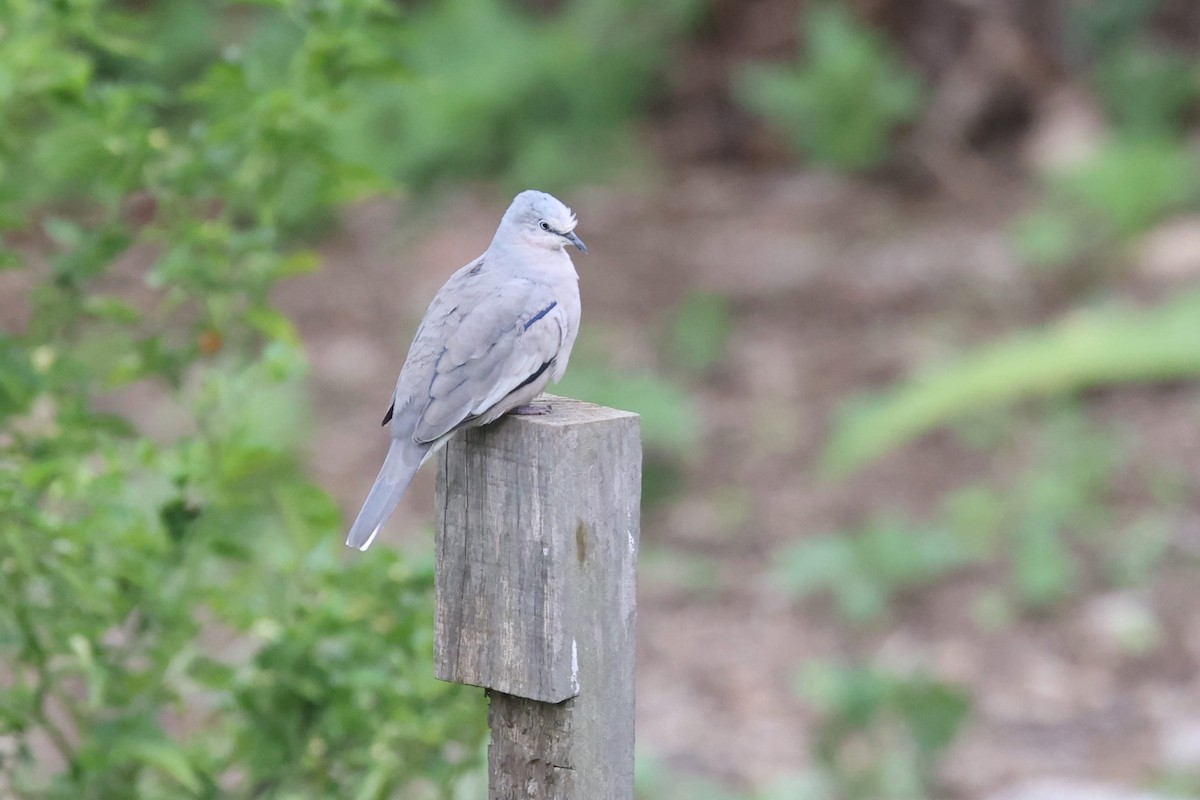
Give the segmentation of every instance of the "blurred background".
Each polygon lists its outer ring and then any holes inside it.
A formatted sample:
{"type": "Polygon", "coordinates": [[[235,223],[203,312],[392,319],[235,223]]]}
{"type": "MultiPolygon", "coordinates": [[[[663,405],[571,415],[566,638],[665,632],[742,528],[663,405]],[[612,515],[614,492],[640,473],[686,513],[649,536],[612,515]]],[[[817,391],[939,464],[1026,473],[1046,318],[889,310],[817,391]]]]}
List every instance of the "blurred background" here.
{"type": "Polygon", "coordinates": [[[342,552],[343,529],[372,481],[387,443],[378,426],[416,322],[447,274],[483,250],[514,191],[542,187],[573,206],[592,254],[578,257],[585,324],[561,393],[641,412],[646,450],[638,658],[638,796],[647,800],[1101,799],[1200,795],[1200,170],[1200,5],[1188,0],[667,0],[653,4],[624,0],[4,0],[0,23],[0,798],[482,798],[486,704],[481,692],[432,680],[431,473],[422,473],[381,543],[364,557],[342,552]]]}

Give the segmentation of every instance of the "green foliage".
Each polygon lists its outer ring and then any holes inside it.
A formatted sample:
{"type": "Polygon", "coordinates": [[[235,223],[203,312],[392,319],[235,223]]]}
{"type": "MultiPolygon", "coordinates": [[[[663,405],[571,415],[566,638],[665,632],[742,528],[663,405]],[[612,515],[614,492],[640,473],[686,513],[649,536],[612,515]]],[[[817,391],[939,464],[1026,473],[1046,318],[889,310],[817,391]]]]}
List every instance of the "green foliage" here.
{"type": "Polygon", "coordinates": [[[699,413],[693,397],[681,382],[653,373],[608,367],[594,327],[583,332],[575,347],[571,364],[562,381],[553,388],[555,392],[603,405],[630,410],[640,414],[643,439],[652,456],[676,457],[693,453],[700,441],[699,413]]]}
{"type": "Polygon", "coordinates": [[[1164,562],[1171,539],[1171,529],[1157,509],[1122,525],[1116,525],[1111,492],[1116,477],[1131,470],[1113,439],[1092,425],[1078,410],[1069,407],[1050,416],[1025,471],[1000,495],[977,488],[972,493],[991,494],[990,506],[1001,514],[988,513],[996,530],[1006,537],[993,539],[998,546],[1011,536],[1011,543],[990,549],[991,558],[1000,558],[1008,568],[1011,599],[1023,610],[1044,610],[1092,586],[1139,586],[1147,582],[1164,562]]]}
{"type": "Polygon", "coordinates": [[[474,745],[482,735],[484,718],[469,692],[433,679],[429,655],[432,649],[432,565],[410,566],[392,552],[346,564],[336,555],[336,537],[328,537],[325,544],[307,554],[304,570],[292,587],[286,618],[257,618],[250,628],[266,642],[246,672],[227,685],[218,666],[214,689],[232,689],[237,714],[229,740],[244,767],[247,786],[271,786],[280,796],[340,795],[356,789],[360,796],[380,797],[403,796],[452,785],[476,755],[474,745]]]}
{"type": "Polygon", "coordinates": [[[1042,611],[1093,586],[1138,586],[1149,579],[1167,556],[1171,532],[1160,511],[1142,515],[1127,525],[1115,526],[1110,493],[1115,476],[1129,470],[1113,440],[1091,425],[1081,413],[1069,407],[1051,416],[1028,459],[1029,466],[1005,485],[969,485],[948,495],[934,521],[921,528],[896,520],[873,523],[856,536],[834,535],[799,541],[780,554],[774,576],[778,586],[799,597],[827,591],[837,599],[839,611],[852,622],[873,622],[882,616],[895,593],[917,588],[965,565],[995,565],[1003,567],[1004,586],[981,592],[976,609],[992,622],[1005,623],[1014,611],[1042,611]]]}
{"type": "Polygon", "coordinates": [[[872,520],[854,533],[825,534],[803,539],[788,546],[777,555],[771,580],[777,587],[798,599],[817,594],[832,594],[842,615],[853,623],[876,622],[884,616],[893,597],[904,590],[922,585],[980,558],[970,538],[942,528],[914,528],[896,518],[884,517],[872,520]]]}
{"type": "Polygon", "coordinates": [[[724,588],[720,566],[716,558],[680,548],[654,545],[643,545],[640,550],[638,568],[640,574],[657,587],[665,587],[689,594],[713,594],[724,588]]]}
{"type": "Polygon", "coordinates": [[[1093,64],[1091,80],[1115,125],[1124,132],[1155,137],[1169,136],[1180,132],[1187,112],[1200,96],[1200,72],[1195,61],[1173,50],[1153,34],[1152,23],[1161,2],[1157,0],[1099,0],[1071,7],[1066,17],[1066,36],[1093,64]]]}
{"type": "Polygon", "coordinates": [[[1089,162],[1056,178],[1065,202],[1076,206],[1122,238],[1145,230],[1167,214],[1200,200],[1200,192],[1191,178],[1200,167],[1195,155],[1186,149],[1155,140],[1136,140],[1113,142],[1089,162]]]}
{"type": "Polygon", "coordinates": [[[697,443],[700,431],[698,413],[692,398],[682,386],[652,374],[632,374],[586,363],[574,365],[555,388],[556,392],[603,405],[634,411],[641,415],[643,434],[646,445],[663,453],[676,453],[691,449],[697,443]]]}
{"type": "Polygon", "coordinates": [[[1054,420],[1030,469],[1021,476],[1011,495],[1009,529],[1013,534],[1012,565],[1013,588],[1022,604],[1034,608],[1046,607],[1066,598],[1076,590],[1082,570],[1080,555],[1072,548],[1070,536],[1090,535],[1103,527],[1108,518],[1103,496],[1115,467],[1111,442],[1088,427],[1080,415],[1067,413],[1054,420]]]}
{"type": "Polygon", "coordinates": [[[301,383],[306,368],[292,325],[269,304],[270,289],[282,278],[314,267],[313,255],[291,248],[289,234],[383,180],[330,145],[338,117],[364,83],[395,77],[395,61],[377,45],[401,30],[393,5],[382,0],[229,4],[251,40],[265,23],[290,31],[286,46],[272,52],[215,48],[217,19],[199,2],[156,6],[148,16],[94,0],[52,3],[7,2],[0,51],[0,228],[6,267],[24,270],[33,317],[26,329],[0,332],[0,593],[0,660],[7,668],[0,694],[0,774],[17,798],[238,797],[448,797],[477,754],[483,718],[475,697],[430,679],[430,568],[386,552],[343,563],[338,509],[299,470],[298,448],[308,427],[301,383]],[[150,388],[169,397],[179,418],[174,437],[157,441],[139,434],[134,421],[97,410],[127,404],[150,388]],[[204,33],[189,47],[172,27],[193,24],[204,33]]]}
{"type": "Polygon", "coordinates": [[[1088,249],[1087,234],[1073,212],[1044,206],[1022,214],[1013,224],[1011,235],[1013,244],[1022,261],[1036,267],[1055,267],[1067,264],[1075,260],[1088,249]]]}
{"type": "Polygon", "coordinates": [[[934,428],[970,413],[994,413],[998,408],[1026,398],[1062,396],[1093,386],[1134,381],[1172,380],[1200,375],[1200,293],[1190,292],[1149,310],[1134,310],[1115,306],[1078,313],[1056,324],[994,344],[913,377],[880,395],[860,399],[844,410],[824,453],[825,466],[835,471],[849,471],[934,428]]]}
{"type": "Polygon", "coordinates": [[[586,340],[576,350],[571,366],[560,383],[553,387],[554,392],[598,404],[637,412],[641,417],[641,429],[645,451],[643,470],[642,502],[647,508],[678,493],[683,480],[681,460],[696,453],[700,440],[699,412],[691,394],[679,383],[652,373],[634,373],[607,368],[597,353],[591,351],[586,340]]]}
{"type": "Polygon", "coordinates": [[[1102,543],[1104,547],[1102,565],[1107,580],[1115,586],[1141,586],[1150,582],[1159,568],[1163,566],[1171,549],[1173,530],[1167,515],[1156,509],[1148,511],[1126,526],[1116,526],[1106,529],[1108,536],[1102,543]]]}
{"type": "Polygon", "coordinates": [[[812,774],[786,777],[772,781],[769,786],[755,791],[743,792],[734,791],[711,779],[681,772],[668,768],[654,754],[638,752],[635,770],[635,796],[641,800],[819,800],[833,796],[829,784],[820,775],[812,774]]]}
{"type": "Polygon", "coordinates": [[[1103,150],[1091,164],[1061,177],[1063,190],[1089,212],[1093,213],[1120,236],[1128,236],[1144,230],[1164,216],[1200,200],[1200,193],[1188,176],[1194,174],[1200,166],[1195,155],[1185,149],[1169,147],[1151,139],[1127,143],[1118,142],[1103,150]]]}
{"type": "Polygon", "coordinates": [[[1097,1],[1071,8],[1066,18],[1067,37],[1077,48],[1099,52],[1108,51],[1126,42],[1149,25],[1157,9],[1161,4],[1161,0],[1095,0],[1097,1]]]}
{"type": "Polygon", "coordinates": [[[1113,440],[1094,428],[1079,411],[1069,407],[1050,417],[1029,457],[1029,466],[1006,485],[967,485],[946,497],[934,521],[919,526],[894,518],[876,519],[854,534],[823,535],[798,541],[778,553],[772,577],[778,587],[799,599],[818,594],[832,594],[843,617],[854,623],[873,623],[883,617],[895,595],[921,588],[962,567],[995,565],[1003,568],[1004,584],[993,591],[985,590],[977,599],[977,610],[994,622],[1005,622],[1013,611],[1042,611],[1093,586],[1135,586],[1143,584],[1163,562],[1170,544],[1170,530],[1160,511],[1140,516],[1127,525],[1115,526],[1109,493],[1115,476],[1127,469],[1113,440]]]}
{"type": "Polygon", "coordinates": [[[884,40],[860,24],[843,4],[822,3],[809,10],[801,19],[800,34],[805,47],[803,57],[797,64],[786,67],[749,66],[739,74],[735,89],[737,100],[787,134],[795,148],[815,160],[848,171],[869,169],[886,159],[894,129],[916,116],[922,100],[919,82],[900,64],[884,40]]]}
{"type": "Polygon", "coordinates": [[[688,294],[675,310],[670,329],[669,354],[672,362],[690,374],[700,375],[710,371],[723,360],[733,328],[728,298],[718,294],[695,291],[688,294]]]}
{"type": "Polygon", "coordinates": [[[746,796],[728,789],[711,780],[689,775],[682,775],[667,768],[656,759],[648,754],[639,753],[636,760],[635,785],[635,796],[641,800],[748,800],[746,796]]]}
{"type": "Polygon", "coordinates": [[[1169,797],[1179,797],[1183,798],[1200,796],[1200,773],[1192,766],[1181,765],[1168,768],[1159,768],[1163,771],[1156,775],[1148,787],[1149,791],[1169,797]]]}
{"type": "Polygon", "coordinates": [[[405,61],[414,73],[411,80],[376,84],[367,102],[351,110],[341,131],[342,145],[405,181],[421,187],[444,177],[499,176],[522,187],[576,181],[614,163],[618,153],[630,154],[629,123],[647,99],[668,53],[668,46],[704,5],[703,0],[672,0],[648,5],[625,0],[570,0],[552,14],[521,13],[507,0],[441,0],[412,10],[403,44],[405,61]]]}
{"type": "Polygon", "coordinates": [[[1200,162],[1185,136],[1187,116],[1200,99],[1200,66],[1193,56],[1177,52],[1155,37],[1151,25],[1158,3],[1135,0],[1102,0],[1073,7],[1067,17],[1067,35],[1091,62],[1089,76],[1114,131],[1111,141],[1085,162],[1046,177],[1047,197],[1040,207],[1016,222],[1015,242],[1024,259],[1036,265],[1058,266],[1089,259],[1104,263],[1110,254],[1175,211],[1200,205],[1200,194],[1191,178],[1200,166],[1200,162]]]}
{"type": "MultiPolygon", "coordinates": [[[[575,348],[570,369],[552,391],[602,405],[634,411],[641,416],[641,430],[646,451],[643,467],[643,505],[649,507],[677,493],[683,481],[682,463],[697,455],[702,441],[702,426],[694,395],[686,381],[663,373],[641,372],[608,367],[593,328],[583,333],[575,348]]],[[[726,300],[713,295],[696,294],[689,296],[675,313],[669,332],[667,359],[680,360],[687,371],[711,368],[722,353],[731,327],[726,300]]]]}
{"type": "Polygon", "coordinates": [[[1200,169],[1200,161],[1189,146],[1164,138],[1128,137],[1111,141],[1088,161],[1047,177],[1048,197],[1041,207],[1019,219],[1014,230],[1016,244],[1024,259],[1032,264],[1055,266],[1089,255],[1100,260],[1105,250],[1133,239],[1173,212],[1194,207],[1200,202],[1200,191],[1192,178],[1200,169]]]}
{"type": "Polygon", "coordinates": [[[1194,60],[1146,42],[1135,42],[1120,46],[1105,57],[1095,70],[1094,81],[1099,94],[1117,126],[1123,130],[1155,137],[1170,135],[1179,132],[1186,115],[1200,96],[1200,71],[1194,60]]]}
{"type": "Polygon", "coordinates": [[[816,759],[834,791],[825,795],[849,799],[881,797],[920,800],[930,796],[939,757],[954,740],[968,717],[971,700],[961,689],[927,677],[894,674],[871,667],[812,663],[807,666],[799,680],[800,691],[815,705],[822,718],[816,730],[816,759]]]}

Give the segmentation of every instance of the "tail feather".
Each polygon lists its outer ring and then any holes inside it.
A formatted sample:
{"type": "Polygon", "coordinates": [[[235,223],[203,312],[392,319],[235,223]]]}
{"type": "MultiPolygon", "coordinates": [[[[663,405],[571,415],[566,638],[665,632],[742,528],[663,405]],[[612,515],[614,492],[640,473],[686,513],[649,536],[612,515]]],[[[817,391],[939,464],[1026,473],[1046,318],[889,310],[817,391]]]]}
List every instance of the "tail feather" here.
{"type": "Polygon", "coordinates": [[[364,551],[371,545],[380,530],[395,510],[414,476],[424,460],[425,453],[411,442],[398,439],[393,439],[378,476],[348,534],[346,545],[364,551]]]}

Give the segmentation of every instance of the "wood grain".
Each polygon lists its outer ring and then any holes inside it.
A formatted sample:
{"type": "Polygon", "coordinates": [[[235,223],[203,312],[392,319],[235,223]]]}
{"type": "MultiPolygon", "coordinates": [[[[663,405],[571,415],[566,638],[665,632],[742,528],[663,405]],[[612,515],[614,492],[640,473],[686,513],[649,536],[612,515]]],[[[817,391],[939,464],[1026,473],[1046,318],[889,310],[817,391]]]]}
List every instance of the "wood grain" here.
{"type": "Polygon", "coordinates": [[[492,742],[489,753],[492,798],[632,798],[636,569],[640,519],[641,451],[639,421],[635,414],[545,395],[553,410],[546,416],[512,417],[457,435],[446,447],[439,462],[436,549],[435,671],[440,679],[485,687],[491,694],[492,742]]]}

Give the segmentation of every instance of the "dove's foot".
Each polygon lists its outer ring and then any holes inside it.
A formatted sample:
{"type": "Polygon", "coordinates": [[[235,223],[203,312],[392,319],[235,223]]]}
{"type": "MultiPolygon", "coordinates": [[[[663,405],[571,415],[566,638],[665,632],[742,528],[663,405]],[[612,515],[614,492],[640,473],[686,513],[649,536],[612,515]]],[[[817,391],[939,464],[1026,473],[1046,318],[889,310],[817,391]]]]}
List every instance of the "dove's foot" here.
{"type": "Polygon", "coordinates": [[[514,415],[523,416],[536,416],[549,414],[552,410],[552,406],[548,404],[540,405],[528,404],[513,408],[510,413],[514,415]]]}

